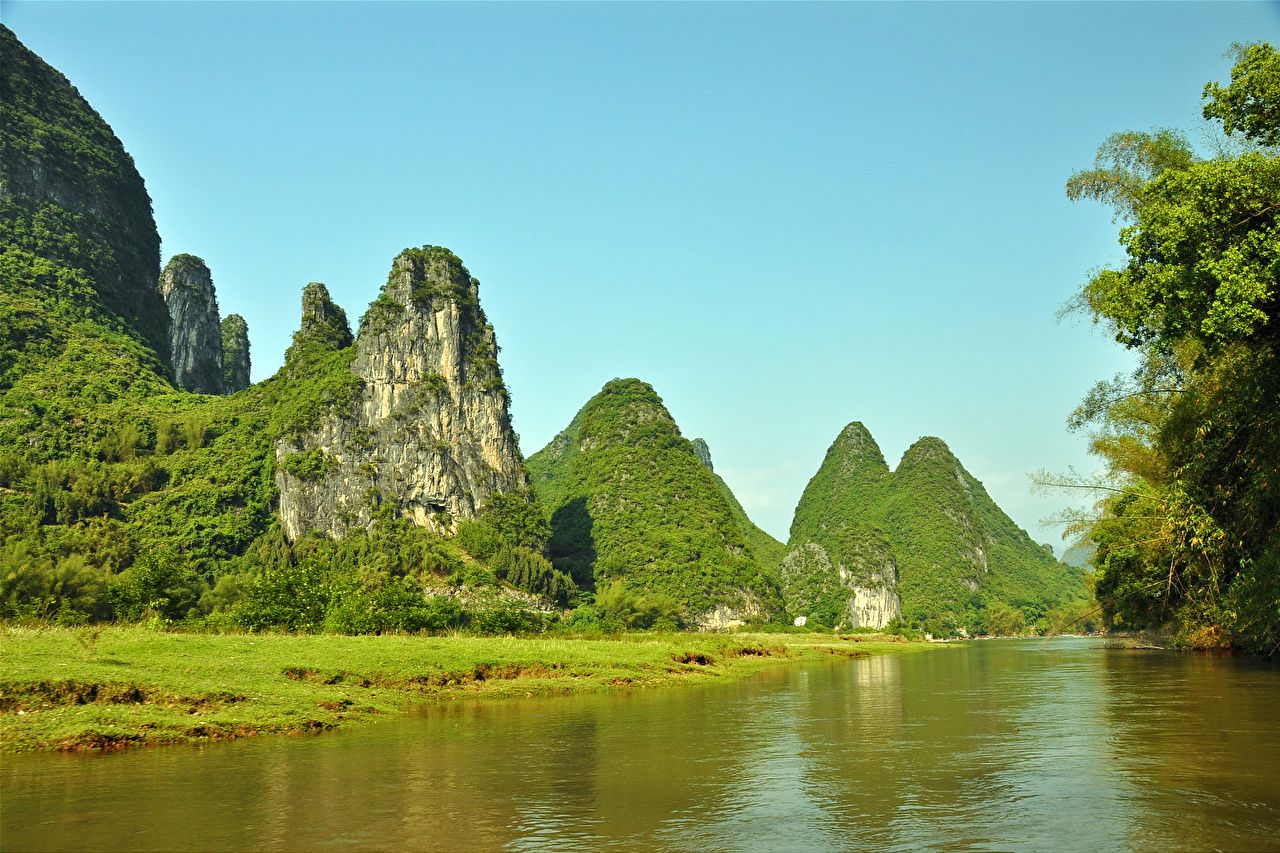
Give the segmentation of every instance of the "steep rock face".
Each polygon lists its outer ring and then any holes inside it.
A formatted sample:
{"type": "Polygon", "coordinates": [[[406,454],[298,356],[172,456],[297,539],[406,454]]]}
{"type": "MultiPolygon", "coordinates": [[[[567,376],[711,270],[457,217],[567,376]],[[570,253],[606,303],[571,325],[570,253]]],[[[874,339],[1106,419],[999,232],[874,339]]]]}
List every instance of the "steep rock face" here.
{"type": "Polygon", "coordinates": [[[249,388],[251,364],[247,322],[240,314],[231,314],[221,322],[222,358],[222,384],[223,392],[229,394],[249,388]]]}
{"type": "Polygon", "coordinates": [[[657,592],[671,596],[682,605],[687,621],[708,628],[729,625],[780,611],[781,602],[771,568],[752,545],[752,526],[720,480],[709,469],[692,442],[685,439],[653,387],[637,379],[612,380],[579,411],[567,428],[528,461],[540,502],[552,513],[552,537],[547,550],[555,565],[584,586],[617,582],[641,594],[657,592]]]}
{"type": "Polygon", "coordinates": [[[0,25],[0,238],[15,253],[13,270],[23,272],[21,281],[5,280],[9,296],[26,295],[29,263],[22,259],[21,252],[40,257],[60,268],[55,275],[45,266],[42,280],[31,280],[31,298],[47,299],[54,295],[48,281],[58,279],[60,291],[73,281],[81,291],[73,294],[79,313],[118,328],[149,346],[157,359],[144,368],[166,370],[169,362],[168,315],[158,287],[159,240],[146,187],[133,161],[111,129],[68,80],[20,42],[9,28],[0,25]]]}
{"type": "Polygon", "coordinates": [[[806,542],[787,553],[781,564],[779,573],[788,595],[788,607],[794,614],[809,617],[815,624],[841,628],[883,628],[895,619],[901,611],[901,603],[897,593],[897,567],[892,554],[887,547],[869,547],[850,553],[849,565],[833,559],[824,546],[815,542],[806,542]]]}
{"type": "MultiPolygon", "coordinates": [[[[314,530],[336,537],[353,527],[369,525],[379,504],[386,503],[415,524],[450,533],[459,519],[473,517],[492,494],[527,490],[528,480],[509,418],[508,397],[496,359],[497,345],[493,330],[479,305],[478,285],[455,255],[442,248],[430,246],[403,252],[395,260],[387,283],[363,319],[349,369],[363,383],[352,404],[325,413],[313,430],[279,441],[276,450],[280,517],[290,539],[314,530]]],[[[333,304],[323,286],[312,284],[304,295],[304,318],[285,369],[302,369],[308,349],[341,347],[350,339],[344,313],[333,304]]]]}
{"type": "Polygon", "coordinates": [[[172,257],[160,277],[160,288],[169,313],[170,348],[175,384],[186,390],[208,394],[221,394],[223,386],[222,334],[217,301],[210,271],[202,259],[187,253],[172,257]]]}

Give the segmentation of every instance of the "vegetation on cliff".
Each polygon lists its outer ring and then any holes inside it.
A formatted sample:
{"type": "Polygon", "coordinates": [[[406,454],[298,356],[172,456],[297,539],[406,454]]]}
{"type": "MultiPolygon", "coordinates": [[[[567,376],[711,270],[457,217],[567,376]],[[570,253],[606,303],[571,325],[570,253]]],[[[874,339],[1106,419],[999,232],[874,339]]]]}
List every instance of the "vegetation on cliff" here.
{"type": "Polygon", "coordinates": [[[1092,448],[1108,465],[1110,476],[1102,482],[1068,482],[1099,490],[1097,513],[1077,518],[1073,529],[1096,548],[1097,597],[1110,624],[1128,629],[1172,625],[1190,644],[1233,644],[1271,655],[1280,649],[1280,347],[1280,54],[1266,43],[1238,47],[1230,85],[1206,84],[1203,109],[1205,119],[1220,121],[1226,134],[1215,157],[1200,158],[1181,134],[1168,130],[1116,133],[1100,147],[1094,168],[1075,173],[1066,185],[1069,197],[1107,202],[1125,224],[1119,238],[1128,258],[1122,267],[1101,269],[1083,285],[1076,306],[1141,358],[1134,373],[1098,383],[1071,418],[1073,427],[1093,429],[1092,448]]]}
{"type": "Polygon", "coordinates": [[[0,24],[0,234],[0,273],[6,285],[0,293],[0,322],[5,326],[0,372],[8,373],[19,359],[29,368],[83,348],[102,349],[116,358],[140,359],[160,374],[168,363],[167,312],[158,288],[160,246],[144,181],[113,131],[65,78],[24,46],[8,28],[0,24]],[[74,321],[85,320],[99,329],[76,329],[74,321]]]}

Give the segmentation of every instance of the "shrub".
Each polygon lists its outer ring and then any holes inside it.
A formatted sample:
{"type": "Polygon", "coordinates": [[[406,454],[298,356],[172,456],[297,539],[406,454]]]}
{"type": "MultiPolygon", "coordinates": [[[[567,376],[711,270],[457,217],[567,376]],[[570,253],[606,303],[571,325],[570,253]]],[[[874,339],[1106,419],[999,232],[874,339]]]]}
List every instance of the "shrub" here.
{"type": "Polygon", "coordinates": [[[298,564],[286,564],[264,571],[243,583],[241,599],[232,611],[239,624],[250,630],[273,628],[301,631],[315,631],[323,625],[330,594],[323,569],[316,561],[306,560],[298,564]]]}
{"type": "Polygon", "coordinates": [[[492,635],[528,633],[543,631],[545,625],[541,614],[531,611],[520,602],[513,599],[502,599],[471,614],[471,627],[478,633],[492,635]]]}
{"type": "Polygon", "coordinates": [[[484,521],[473,519],[466,519],[459,522],[457,533],[457,541],[467,553],[478,560],[487,561],[491,559],[501,546],[502,542],[497,533],[491,525],[484,521]]]}
{"type": "Polygon", "coordinates": [[[0,614],[9,617],[49,620],[70,624],[108,617],[110,611],[106,601],[106,583],[101,572],[92,567],[83,555],[73,554],[59,558],[49,555],[37,556],[27,542],[7,545],[0,553],[0,614]]]}
{"type": "Polygon", "coordinates": [[[199,601],[205,588],[186,562],[171,552],[161,551],[142,554],[132,566],[111,579],[107,595],[119,620],[137,621],[150,612],[168,620],[182,619],[188,615],[199,601]]]}
{"type": "Polygon", "coordinates": [[[578,590],[570,576],[555,569],[548,560],[526,548],[505,546],[494,555],[492,565],[496,576],[514,586],[542,597],[559,606],[567,605],[571,596],[578,590]]]}
{"type": "Polygon", "coordinates": [[[679,602],[671,596],[655,592],[640,594],[620,582],[611,582],[597,589],[595,606],[602,624],[615,622],[625,629],[640,630],[655,628],[662,630],[676,630],[682,623],[679,602]]]}

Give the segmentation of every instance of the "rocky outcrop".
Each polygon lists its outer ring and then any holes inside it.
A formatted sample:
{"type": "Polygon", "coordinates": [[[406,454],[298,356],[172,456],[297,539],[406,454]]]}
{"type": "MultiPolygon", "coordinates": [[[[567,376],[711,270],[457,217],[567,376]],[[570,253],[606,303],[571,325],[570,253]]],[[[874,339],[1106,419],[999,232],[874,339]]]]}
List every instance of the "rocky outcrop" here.
{"type": "MultiPolygon", "coordinates": [[[[363,383],[351,404],[332,407],[313,428],[277,442],[276,452],[280,518],[290,539],[314,530],[336,537],[353,528],[370,524],[378,507],[388,505],[398,514],[439,532],[452,532],[458,520],[474,516],[492,494],[525,491],[529,485],[508,412],[509,399],[498,365],[496,337],[479,304],[478,285],[457,257],[444,248],[429,246],[402,252],[395,260],[387,283],[362,320],[349,369],[363,383]]],[[[309,369],[317,350],[340,349],[351,342],[346,319],[322,285],[311,284],[304,293],[304,317],[286,363],[286,371],[309,369]]]]}
{"type": "Polygon", "coordinates": [[[734,604],[720,603],[693,618],[693,625],[700,631],[726,631],[742,627],[754,620],[760,620],[768,615],[758,598],[748,593],[743,593],[734,604]]]}
{"type": "Polygon", "coordinates": [[[204,261],[194,255],[180,254],[170,259],[160,276],[160,288],[169,313],[169,339],[175,385],[189,391],[208,394],[222,394],[223,378],[222,355],[222,338],[217,301],[210,272],[204,261]]]}
{"type": "Polygon", "coordinates": [[[792,549],[783,560],[779,570],[782,582],[788,596],[788,608],[791,613],[837,629],[864,627],[882,629],[901,613],[901,604],[897,589],[897,565],[886,543],[867,541],[859,548],[844,548],[845,553],[835,560],[821,543],[807,542],[792,549]]]}
{"type": "Polygon", "coordinates": [[[335,349],[345,348],[354,341],[345,310],[333,302],[325,285],[317,282],[311,282],[303,290],[301,326],[294,344],[318,345],[335,349]]]}
{"type": "Polygon", "coordinates": [[[714,469],[708,444],[703,438],[695,438],[691,443],[694,453],[708,470],[714,473],[714,469]]]}
{"type": "Polygon", "coordinates": [[[221,322],[222,358],[222,387],[224,393],[231,394],[248,388],[250,384],[250,370],[251,366],[247,323],[243,317],[238,314],[231,314],[221,322]]]}

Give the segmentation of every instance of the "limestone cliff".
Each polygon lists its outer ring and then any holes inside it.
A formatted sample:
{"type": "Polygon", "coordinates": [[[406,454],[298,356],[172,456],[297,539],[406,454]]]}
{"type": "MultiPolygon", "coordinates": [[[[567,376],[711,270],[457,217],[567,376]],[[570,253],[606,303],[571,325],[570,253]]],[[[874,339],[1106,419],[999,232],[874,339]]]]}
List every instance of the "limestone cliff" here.
{"type": "Polygon", "coordinates": [[[222,337],[217,301],[210,271],[202,259],[188,254],[179,254],[170,259],[160,276],[160,288],[169,313],[169,345],[175,384],[186,390],[208,394],[222,394],[223,378],[222,355],[222,337]]]}
{"type": "MultiPolygon", "coordinates": [[[[37,277],[28,261],[14,259],[4,286],[7,293],[45,301],[56,295],[49,281],[60,281],[57,291],[66,292],[67,284],[75,281],[78,316],[118,328],[146,344],[156,354],[156,364],[142,364],[143,369],[168,368],[167,312],[157,284],[160,267],[159,240],[146,187],[133,161],[110,127],[67,79],[21,43],[10,29],[0,24],[0,232],[9,251],[28,253],[62,269],[55,275],[46,264],[37,277]]],[[[57,328],[28,335],[28,340],[61,338],[57,328]]]]}
{"type": "Polygon", "coordinates": [[[224,393],[231,394],[248,388],[250,384],[250,348],[247,323],[240,314],[231,314],[221,322],[222,356],[222,386],[224,393]]]}
{"type": "Polygon", "coordinates": [[[792,613],[813,619],[815,624],[846,628],[883,628],[899,615],[902,606],[897,591],[897,566],[887,542],[847,550],[843,562],[839,557],[834,561],[824,545],[809,540],[788,552],[781,564],[779,574],[788,596],[788,608],[792,613]]]}
{"type": "MultiPolygon", "coordinates": [[[[351,354],[350,370],[362,383],[351,404],[328,410],[313,428],[278,441],[276,451],[280,518],[290,539],[314,530],[337,537],[353,527],[368,525],[382,504],[417,524],[450,533],[459,519],[473,517],[493,493],[525,491],[529,485],[508,412],[509,399],[496,358],[498,350],[494,333],[479,304],[478,284],[454,254],[438,246],[404,251],[395,259],[386,286],[364,317],[351,354]]],[[[313,351],[343,349],[350,340],[345,317],[321,285],[312,284],[304,294],[304,317],[285,370],[306,370],[313,351]]]]}

